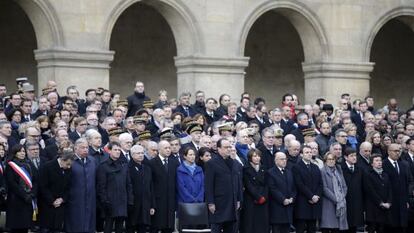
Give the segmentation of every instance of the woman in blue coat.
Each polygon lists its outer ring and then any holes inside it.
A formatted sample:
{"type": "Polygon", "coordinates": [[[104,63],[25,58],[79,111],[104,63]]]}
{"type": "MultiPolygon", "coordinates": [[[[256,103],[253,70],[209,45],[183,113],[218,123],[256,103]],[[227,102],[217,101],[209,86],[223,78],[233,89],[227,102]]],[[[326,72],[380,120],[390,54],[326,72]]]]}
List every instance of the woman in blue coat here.
{"type": "Polygon", "coordinates": [[[187,148],[184,152],[184,161],[180,165],[177,170],[177,198],[179,203],[199,203],[204,202],[204,175],[203,171],[199,165],[198,167],[195,163],[196,154],[195,150],[191,148],[187,148]]]}

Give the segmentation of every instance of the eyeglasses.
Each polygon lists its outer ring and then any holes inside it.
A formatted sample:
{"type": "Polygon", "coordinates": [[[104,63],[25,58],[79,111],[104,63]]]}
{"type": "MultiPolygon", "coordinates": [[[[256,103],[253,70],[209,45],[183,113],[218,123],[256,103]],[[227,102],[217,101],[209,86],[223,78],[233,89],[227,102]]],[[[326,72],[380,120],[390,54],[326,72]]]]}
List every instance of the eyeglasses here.
{"type": "Polygon", "coordinates": [[[338,137],[347,137],[347,135],[338,135],[338,137]]]}
{"type": "Polygon", "coordinates": [[[40,135],[27,135],[30,137],[40,137],[40,135]]]}

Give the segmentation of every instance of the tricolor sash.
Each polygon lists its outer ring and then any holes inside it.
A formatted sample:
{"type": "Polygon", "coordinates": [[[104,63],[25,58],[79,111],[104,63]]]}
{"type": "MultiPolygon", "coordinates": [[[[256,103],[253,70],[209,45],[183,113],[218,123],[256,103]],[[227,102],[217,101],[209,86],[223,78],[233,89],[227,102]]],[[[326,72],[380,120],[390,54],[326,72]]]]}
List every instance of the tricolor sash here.
{"type": "Polygon", "coordinates": [[[31,177],[27,170],[23,167],[21,167],[14,162],[13,161],[9,161],[8,164],[18,175],[25,183],[31,190],[33,188],[31,177]]]}

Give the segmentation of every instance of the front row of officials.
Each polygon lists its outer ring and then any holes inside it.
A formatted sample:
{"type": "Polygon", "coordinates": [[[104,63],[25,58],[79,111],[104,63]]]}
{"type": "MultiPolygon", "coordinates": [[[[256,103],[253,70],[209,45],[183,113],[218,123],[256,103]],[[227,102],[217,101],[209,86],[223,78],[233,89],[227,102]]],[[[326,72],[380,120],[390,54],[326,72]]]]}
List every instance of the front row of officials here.
{"type": "Polygon", "coordinates": [[[34,166],[25,159],[25,152],[31,149],[29,142],[24,149],[20,144],[14,147],[4,172],[7,188],[7,225],[11,232],[27,232],[31,226],[34,209],[38,210],[39,224],[43,232],[94,232],[96,228],[96,218],[104,218],[105,225],[104,232],[122,232],[125,223],[127,232],[146,232],[148,228],[152,232],[173,232],[177,202],[207,202],[212,232],[273,232],[289,232],[292,224],[296,227],[296,232],[315,232],[317,220],[322,232],[338,232],[344,230],[355,233],[357,227],[364,224],[364,210],[368,232],[400,232],[407,222],[409,171],[405,164],[398,160],[401,150],[399,144],[391,144],[388,149],[389,156],[383,161],[380,155],[373,155],[370,161],[371,167],[365,171],[357,163],[355,151],[347,151],[342,164],[336,164],[336,156],[327,153],[322,170],[312,163],[312,148],[303,145],[301,157],[293,164],[284,152],[275,153],[275,167],[266,170],[260,163],[261,157],[260,150],[250,150],[248,154],[248,166],[244,167],[230,156],[232,147],[231,142],[224,138],[217,141],[217,155],[204,165],[204,171],[195,164],[195,150],[190,148],[186,150],[180,165],[179,158],[172,156],[169,142],[163,140],[159,144],[159,156],[146,161],[143,147],[137,145],[132,148],[129,163],[122,153],[120,144],[114,141],[108,145],[109,157],[98,165],[96,158],[88,155],[88,142],[82,138],[75,141],[74,150],[63,149],[55,160],[48,162],[41,167],[37,176],[34,166]]]}

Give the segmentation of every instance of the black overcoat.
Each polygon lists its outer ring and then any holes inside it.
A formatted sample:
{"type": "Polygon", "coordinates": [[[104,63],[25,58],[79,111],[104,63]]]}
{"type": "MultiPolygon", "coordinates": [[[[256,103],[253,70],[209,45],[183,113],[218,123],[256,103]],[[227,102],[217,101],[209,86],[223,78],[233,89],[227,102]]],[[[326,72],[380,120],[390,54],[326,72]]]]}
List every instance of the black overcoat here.
{"type": "Polygon", "coordinates": [[[263,232],[268,232],[269,219],[268,214],[268,188],[265,181],[265,169],[261,166],[257,172],[252,166],[247,166],[243,168],[243,180],[244,188],[243,203],[241,211],[241,223],[240,232],[244,233],[263,232]],[[267,201],[263,204],[259,204],[255,203],[263,196],[267,201]]]}
{"type": "Polygon", "coordinates": [[[341,165],[342,170],[345,181],[348,189],[346,195],[347,213],[348,227],[358,227],[364,225],[364,217],[363,213],[366,206],[366,202],[364,202],[364,191],[363,189],[364,185],[363,180],[365,172],[358,166],[354,166],[354,170],[352,173],[344,161],[341,165]]]}
{"type": "Polygon", "coordinates": [[[42,166],[40,170],[39,181],[39,196],[38,200],[39,212],[39,226],[49,229],[54,229],[59,230],[63,229],[65,209],[66,204],[68,201],[70,185],[71,173],[71,169],[65,170],[61,169],[57,159],[47,162],[42,166]],[[52,203],[58,198],[62,198],[63,202],[60,207],[55,208],[52,203]]]}
{"type": "Polygon", "coordinates": [[[232,221],[236,221],[237,217],[237,212],[236,208],[237,202],[242,202],[242,186],[241,181],[242,173],[237,161],[229,158],[226,162],[222,156],[218,155],[209,160],[205,165],[205,196],[207,204],[215,204],[216,210],[214,214],[209,213],[209,219],[210,223],[220,223],[232,221]],[[229,167],[226,163],[230,165],[229,167]]]}
{"type": "Polygon", "coordinates": [[[295,218],[305,220],[315,220],[321,218],[322,210],[322,205],[321,205],[323,189],[323,184],[320,170],[317,166],[311,163],[309,170],[303,160],[300,160],[292,169],[296,186],[297,192],[297,199],[294,211],[295,218]],[[313,204],[309,203],[309,202],[315,194],[321,198],[317,203],[313,204]]]}
{"type": "Polygon", "coordinates": [[[151,223],[150,209],[153,208],[155,209],[155,201],[152,181],[152,177],[151,168],[147,165],[143,164],[140,167],[135,161],[131,160],[128,165],[129,169],[129,173],[132,186],[133,193],[134,199],[134,205],[133,209],[129,211],[128,215],[128,219],[129,223],[133,226],[138,225],[150,225],[151,223]]]}
{"type": "Polygon", "coordinates": [[[156,208],[155,209],[155,214],[152,219],[152,225],[158,229],[174,228],[175,219],[176,201],[176,171],[179,164],[176,159],[168,156],[168,170],[167,172],[159,156],[158,156],[148,161],[148,165],[150,166],[152,173],[152,177],[156,208]]]}
{"type": "Polygon", "coordinates": [[[268,185],[269,189],[270,215],[270,224],[293,224],[293,212],[297,194],[296,187],[294,181],[293,175],[290,169],[286,168],[283,174],[278,167],[274,167],[268,171],[266,181],[268,185]],[[293,203],[289,205],[285,206],[282,202],[286,199],[291,199],[289,198],[293,198],[293,203]]]}
{"type": "Polygon", "coordinates": [[[387,173],[383,172],[381,176],[375,171],[371,168],[367,173],[366,176],[364,189],[367,197],[369,196],[366,201],[366,222],[377,223],[388,224],[389,210],[380,207],[380,203],[392,203],[392,192],[391,185],[389,177],[387,173]]]}

